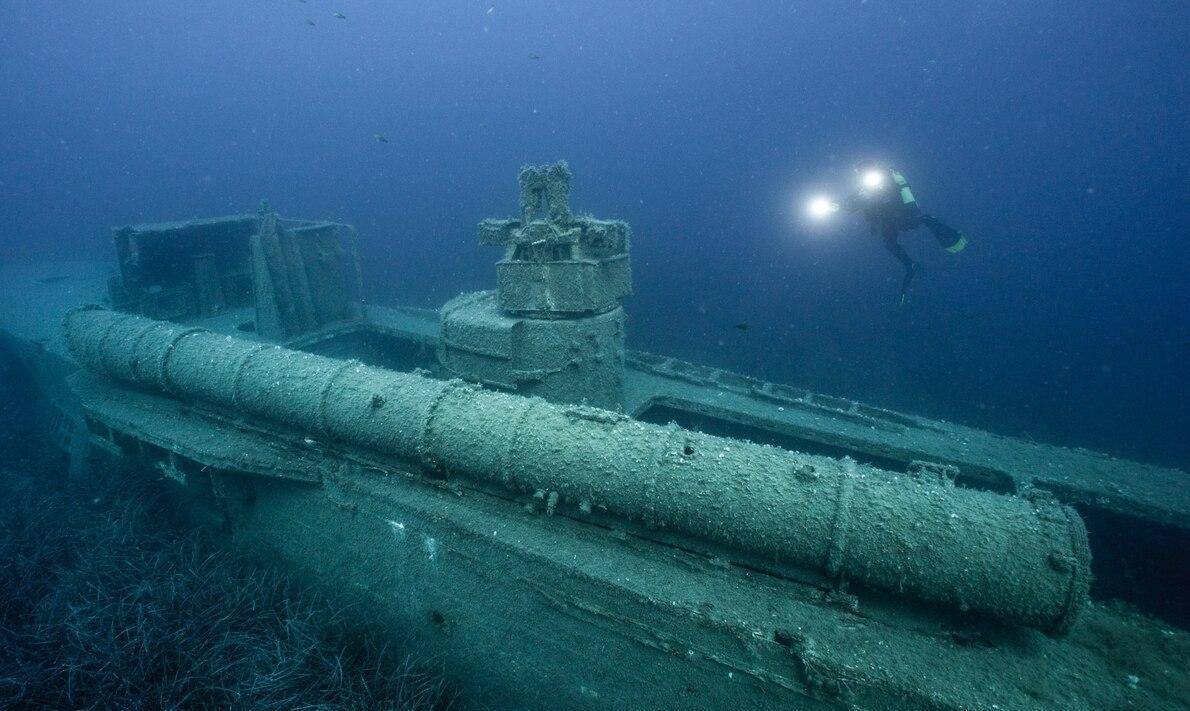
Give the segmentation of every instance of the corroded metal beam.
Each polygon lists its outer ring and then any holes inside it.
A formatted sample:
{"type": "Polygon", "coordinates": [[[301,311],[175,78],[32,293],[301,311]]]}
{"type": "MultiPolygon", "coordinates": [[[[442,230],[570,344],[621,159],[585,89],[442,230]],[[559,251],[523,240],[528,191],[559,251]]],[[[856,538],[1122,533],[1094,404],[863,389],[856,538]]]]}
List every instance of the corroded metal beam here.
{"type": "Polygon", "coordinates": [[[925,478],[899,477],[857,464],[632,420],[616,413],[490,391],[464,383],[395,372],[95,308],[73,310],[65,320],[66,340],[81,365],[104,375],[178,397],[289,425],[315,435],[523,492],[552,491],[562,499],[778,561],[814,569],[898,594],[1060,634],[1070,627],[1088,596],[1090,556],[1081,519],[1070,509],[1047,499],[1030,500],[962,489],[925,478]]]}

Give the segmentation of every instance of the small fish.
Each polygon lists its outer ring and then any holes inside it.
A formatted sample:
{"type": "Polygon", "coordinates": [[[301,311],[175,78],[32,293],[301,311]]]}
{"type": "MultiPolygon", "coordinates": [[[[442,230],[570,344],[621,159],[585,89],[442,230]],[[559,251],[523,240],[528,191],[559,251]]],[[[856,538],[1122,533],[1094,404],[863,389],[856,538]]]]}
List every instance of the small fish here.
{"type": "Polygon", "coordinates": [[[495,9],[495,6],[491,6],[487,9],[486,14],[490,15],[494,13],[495,9]]]}
{"type": "Polygon", "coordinates": [[[378,133],[374,134],[374,138],[377,142],[386,143],[386,144],[390,142],[388,138],[383,134],[378,133]]]}
{"type": "Polygon", "coordinates": [[[750,324],[746,322],[741,322],[734,325],[734,328],[742,332],[747,332],[750,328],[750,324]]]}
{"type": "Polygon", "coordinates": [[[306,18],[305,22],[310,26],[316,26],[316,25],[315,21],[309,18],[306,18]]]}
{"type": "Polygon", "coordinates": [[[541,59],[541,55],[534,53],[528,53],[528,58],[532,60],[537,60],[541,59]]]}
{"type": "Polygon", "coordinates": [[[333,17],[344,20],[347,19],[345,14],[341,12],[337,11],[333,13],[333,17]]]}

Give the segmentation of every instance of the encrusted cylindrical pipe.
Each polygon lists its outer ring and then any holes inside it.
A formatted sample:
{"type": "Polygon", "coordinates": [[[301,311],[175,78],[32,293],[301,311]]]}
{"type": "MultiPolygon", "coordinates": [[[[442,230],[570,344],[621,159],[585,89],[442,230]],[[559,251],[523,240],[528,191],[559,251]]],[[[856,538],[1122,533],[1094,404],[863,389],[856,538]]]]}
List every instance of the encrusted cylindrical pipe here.
{"type": "Polygon", "coordinates": [[[887,591],[1053,632],[1067,630],[1088,596],[1090,558],[1082,522],[1072,510],[1056,503],[968,490],[833,459],[637,421],[608,411],[576,406],[567,407],[465,384],[386,370],[98,309],[79,309],[66,317],[66,339],[81,365],[110,377],[265,419],[362,448],[524,492],[551,491],[565,500],[595,504],[611,513],[774,560],[810,568],[887,591]]]}

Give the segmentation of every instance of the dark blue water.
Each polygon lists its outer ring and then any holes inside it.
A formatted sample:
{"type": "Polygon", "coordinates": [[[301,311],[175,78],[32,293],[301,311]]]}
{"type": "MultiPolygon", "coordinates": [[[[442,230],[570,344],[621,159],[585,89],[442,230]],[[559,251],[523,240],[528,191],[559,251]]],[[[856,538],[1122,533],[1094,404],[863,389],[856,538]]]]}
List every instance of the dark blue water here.
{"type": "Polygon", "coordinates": [[[390,0],[116,1],[88,4],[11,0],[0,6],[0,258],[109,257],[109,225],[254,210],[260,197],[290,216],[343,218],[361,227],[369,286],[377,300],[435,306],[459,291],[492,286],[494,253],[474,246],[478,219],[515,213],[517,166],[566,158],[575,172],[574,208],[633,224],[636,296],[629,303],[632,346],[1002,431],[1177,464],[1190,463],[1188,289],[1187,52],[1190,7],[1184,3],[989,2],[684,3],[394,2],[390,0]],[[904,241],[926,270],[904,308],[894,305],[901,269],[858,221],[839,218],[828,228],[810,229],[801,218],[801,201],[814,190],[848,191],[856,164],[874,158],[894,164],[911,180],[921,206],[970,234],[971,247],[952,258],[923,233],[904,241]]]}

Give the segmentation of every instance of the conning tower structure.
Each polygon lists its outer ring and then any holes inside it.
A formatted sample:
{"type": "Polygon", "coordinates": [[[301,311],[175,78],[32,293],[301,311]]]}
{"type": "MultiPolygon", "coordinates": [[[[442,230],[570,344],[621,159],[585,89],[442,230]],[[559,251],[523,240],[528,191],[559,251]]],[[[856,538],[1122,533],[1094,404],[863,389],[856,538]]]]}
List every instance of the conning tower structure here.
{"type": "Polygon", "coordinates": [[[441,308],[440,362],[448,373],[468,380],[560,403],[587,404],[613,410],[622,410],[624,358],[624,316],[620,300],[631,293],[628,226],[625,222],[573,215],[569,205],[571,173],[565,161],[553,165],[523,167],[519,173],[521,217],[510,219],[484,219],[477,228],[480,244],[505,246],[505,256],[497,265],[497,290],[460,295],[441,308]]]}

